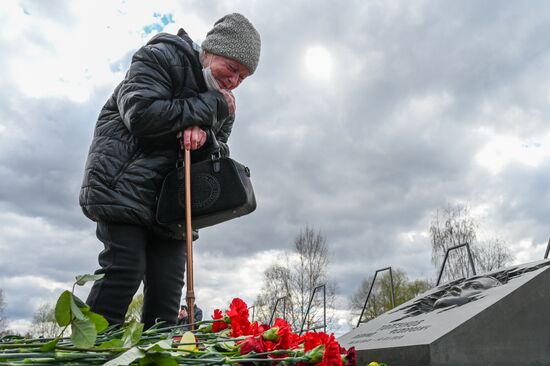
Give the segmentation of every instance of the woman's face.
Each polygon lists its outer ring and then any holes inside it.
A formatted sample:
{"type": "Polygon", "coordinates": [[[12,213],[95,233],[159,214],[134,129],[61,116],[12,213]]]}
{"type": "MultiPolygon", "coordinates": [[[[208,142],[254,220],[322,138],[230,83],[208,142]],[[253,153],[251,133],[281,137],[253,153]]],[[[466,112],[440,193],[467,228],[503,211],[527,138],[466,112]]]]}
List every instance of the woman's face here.
{"type": "Polygon", "coordinates": [[[210,66],[212,74],[222,89],[232,90],[239,86],[244,79],[250,75],[249,70],[242,64],[234,60],[222,56],[206,53],[204,60],[204,67],[210,66]]]}

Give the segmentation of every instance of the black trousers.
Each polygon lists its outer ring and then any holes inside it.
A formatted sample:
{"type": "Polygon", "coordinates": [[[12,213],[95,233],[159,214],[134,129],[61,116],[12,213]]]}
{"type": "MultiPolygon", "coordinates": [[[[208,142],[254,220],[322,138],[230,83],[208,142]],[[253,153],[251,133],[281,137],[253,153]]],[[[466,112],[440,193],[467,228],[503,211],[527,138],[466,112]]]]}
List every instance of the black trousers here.
{"type": "Polygon", "coordinates": [[[161,236],[142,226],[98,222],[96,234],[99,240],[103,242],[105,248],[99,255],[99,263],[101,268],[94,273],[106,275],[101,279],[95,282],[86,301],[91,310],[102,315],[112,324],[123,324],[128,307],[142,280],[144,284],[144,299],[142,319],[146,329],[152,326],[157,318],[166,321],[168,325],[176,325],[184,281],[186,257],[186,245],[183,239],[179,240],[161,236]]]}

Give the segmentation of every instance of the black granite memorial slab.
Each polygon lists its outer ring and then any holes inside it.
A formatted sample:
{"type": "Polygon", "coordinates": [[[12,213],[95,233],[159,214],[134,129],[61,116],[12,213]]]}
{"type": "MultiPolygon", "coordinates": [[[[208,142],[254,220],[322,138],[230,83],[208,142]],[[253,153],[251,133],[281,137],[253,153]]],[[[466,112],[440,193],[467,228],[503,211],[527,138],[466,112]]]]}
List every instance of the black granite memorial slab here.
{"type": "Polygon", "coordinates": [[[338,339],[342,346],[357,348],[357,365],[365,365],[367,361],[383,361],[391,366],[458,365],[464,366],[511,365],[550,365],[550,259],[512,267],[466,279],[462,279],[438,286],[353,330],[338,339]]]}

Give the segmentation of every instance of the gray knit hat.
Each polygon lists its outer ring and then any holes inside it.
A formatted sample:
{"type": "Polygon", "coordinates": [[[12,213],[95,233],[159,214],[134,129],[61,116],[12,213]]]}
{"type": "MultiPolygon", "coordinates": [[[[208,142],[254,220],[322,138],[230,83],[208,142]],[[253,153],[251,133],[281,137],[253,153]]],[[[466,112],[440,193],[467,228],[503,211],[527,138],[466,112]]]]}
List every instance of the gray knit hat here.
{"type": "Polygon", "coordinates": [[[232,13],[225,16],[218,20],[207,34],[206,39],[202,42],[202,47],[205,51],[232,59],[236,60],[248,68],[252,75],[255,71],[259,61],[261,45],[260,35],[247,18],[238,13],[232,13]]]}

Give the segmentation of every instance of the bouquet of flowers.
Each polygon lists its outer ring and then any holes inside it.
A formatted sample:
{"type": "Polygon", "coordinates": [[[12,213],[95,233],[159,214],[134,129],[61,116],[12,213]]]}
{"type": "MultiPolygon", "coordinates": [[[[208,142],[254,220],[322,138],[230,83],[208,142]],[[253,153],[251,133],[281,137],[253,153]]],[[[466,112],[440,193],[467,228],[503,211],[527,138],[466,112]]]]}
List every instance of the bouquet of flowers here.
{"type": "MultiPolygon", "coordinates": [[[[17,336],[0,337],[0,365],[104,365],[108,366],[129,365],[160,365],[164,366],[191,365],[290,365],[355,366],[355,348],[345,349],[340,346],[333,335],[322,332],[310,332],[300,335],[293,332],[290,323],[278,317],[272,326],[250,322],[248,308],[245,302],[238,298],[233,299],[227,310],[216,309],[211,320],[197,322],[195,331],[185,331],[183,326],[163,327],[163,322],[143,331],[143,324],[134,322],[121,326],[109,326],[106,320],[100,315],[93,313],[87,305],[75,296],[73,291],[64,291],[56,303],[55,314],[57,323],[65,329],[54,339],[28,339],[17,336]],[[67,327],[71,327],[71,337],[63,337],[64,331],[67,327]]],[[[98,276],[87,275],[78,277],[74,285],[82,285],[88,281],[97,280],[98,276]]]]}

